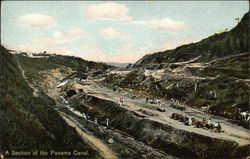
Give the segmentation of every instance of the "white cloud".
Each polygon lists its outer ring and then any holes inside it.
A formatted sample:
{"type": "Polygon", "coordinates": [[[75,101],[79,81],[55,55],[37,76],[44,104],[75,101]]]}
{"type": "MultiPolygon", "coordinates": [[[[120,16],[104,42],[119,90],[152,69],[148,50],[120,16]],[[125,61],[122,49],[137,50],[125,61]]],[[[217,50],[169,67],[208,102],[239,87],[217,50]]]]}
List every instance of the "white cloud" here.
{"type": "Polygon", "coordinates": [[[54,31],[53,36],[56,40],[60,40],[64,38],[63,34],[59,31],[54,31]]]}
{"type": "Polygon", "coordinates": [[[53,37],[49,37],[57,41],[58,42],[64,42],[68,40],[70,40],[77,39],[77,38],[89,36],[89,33],[88,32],[77,27],[72,27],[67,31],[69,32],[63,33],[59,32],[61,31],[56,31],[53,33],[53,37]]]}
{"type": "Polygon", "coordinates": [[[119,46],[118,50],[120,50],[120,52],[116,52],[118,53],[105,61],[110,62],[118,62],[122,63],[131,62],[135,62],[145,55],[151,53],[153,53],[153,49],[148,45],[141,45],[140,47],[134,48],[133,49],[132,44],[128,43],[124,43],[119,46]]]}
{"type": "Polygon", "coordinates": [[[82,44],[77,52],[74,52],[74,55],[80,57],[84,59],[93,61],[110,62],[118,62],[122,63],[129,62],[134,62],[138,60],[143,56],[146,54],[151,53],[152,53],[153,49],[146,45],[140,47],[134,48],[131,47],[133,46],[129,43],[124,43],[120,45],[119,45],[117,50],[115,51],[117,52],[108,52],[100,46],[96,44],[82,44]]]}
{"type": "Polygon", "coordinates": [[[182,45],[187,44],[194,43],[199,41],[199,39],[192,37],[188,36],[184,36],[184,37],[179,38],[176,40],[164,40],[160,42],[161,45],[159,49],[157,50],[159,51],[163,51],[167,50],[174,49],[182,45]]]}
{"type": "Polygon", "coordinates": [[[174,40],[164,40],[160,42],[160,46],[155,48],[154,46],[150,46],[146,44],[138,47],[133,47],[131,43],[124,43],[119,46],[117,50],[119,50],[118,51],[111,54],[106,53],[101,47],[96,46],[94,51],[93,49],[91,54],[84,58],[90,58],[95,61],[97,60],[95,59],[100,59],[100,61],[111,62],[118,62],[122,63],[131,62],[135,62],[142,58],[144,55],[149,54],[155,53],[161,51],[163,51],[176,48],[176,47],[193,42],[197,42],[198,40],[199,39],[192,37],[187,36],[174,40]]]}
{"type": "Polygon", "coordinates": [[[77,56],[82,58],[86,60],[102,62],[109,58],[108,53],[104,51],[102,47],[98,45],[94,44],[87,44],[85,43],[80,46],[79,47],[77,51],[74,51],[74,56],[77,56]]]}
{"type": "MultiPolygon", "coordinates": [[[[176,47],[193,42],[197,42],[199,39],[192,37],[187,36],[174,40],[164,40],[159,42],[159,47],[155,48],[151,46],[145,44],[138,47],[133,47],[132,43],[123,43],[119,45],[117,49],[113,50],[113,52],[107,52],[101,45],[93,44],[87,44],[85,43],[78,47],[78,49],[73,52],[67,45],[66,43],[59,43],[51,37],[44,37],[34,38],[33,42],[22,46],[12,47],[12,49],[27,51],[37,52],[41,52],[46,51],[49,53],[55,53],[60,54],[77,56],[87,60],[95,61],[108,62],[118,62],[122,63],[129,62],[135,62],[144,56],[144,55],[176,48],[176,47]]],[[[56,36],[61,37],[60,32],[56,36]]]]}
{"type": "Polygon", "coordinates": [[[135,48],[131,46],[133,45],[129,43],[125,43],[121,44],[117,50],[121,50],[112,56],[105,57],[104,61],[107,62],[118,62],[122,63],[129,62],[135,62],[142,58],[144,55],[149,54],[155,53],[161,51],[169,50],[170,49],[174,49],[179,46],[193,42],[197,42],[198,40],[198,39],[193,37],[185,36],[173,41],[169,40],[164,40],[160,42],[160,46],[157,48],[153,48],[154,46],[153,47],[145,44],[135,48]]]}
{"type": "Polygon", "coordinates": [[[109,3],[98,4],[89,6],[85,11],[84,14],[86,18],[91,19],[96,19],[121,20],[128,20],[132,18],[126,14],[129,12],[129,9],[125,6],[124,5],[113,2],[107,2],[109,3]]]}
{"type": "Polygon", "coordinates": [[[171,31],[176,32],[182,30],[186,28],[186,24],[184,22],[178,21],[173,20],[168,18],[163,18],[165,19],[151,20],[134,20],[129,23],[140,24],[146,25],[150,27],[157,28],[158,31],[162,32],[167,31],[171,31]]]}
{"type": "Polygon", "coordinates": [[[14,20],[14,22],[21,24],[31,26],[29,27],[37,28],[46,27],[54,24],[55,23],[55,19],[52,16],[40,14],[29,14],[21,16],[14,20]]]}
{"type": "Polygon", "coordinates": [[[180,31],[186,28],[186,24],[184,22],[178,21],[173,20],[169,18],[158,19],[152,20],[134,20],[133,17],[128,15],[129,9],[124,5],[113,2],[107,2],[109,3],[105,3],[93,5],[89,6],[85,11],[84,14],[87,19],[91,19],[95,20],[99,19],[106,20],[116,20],[126,24],[142,24],[147,26],[150,27],[156,28],[159,32],[170,31],[175,32],[180,31]]]}
{"type": "Polygon", "coordinates": [[[48,53],[65,54],[70,54],[70,50],[66,43],[64,43],[70,41],[68,40],[73,40],[78,38],[88,36],[88,32],[76,27],[71,27],[66,33],[62,33],[59,31],[55,31],[52,35],[48,36],[45,36],[35,37],[32,39],[34,40],[29,43],[22,45],[9,47],[15,50],[19,50],[31,52],[40,52],[47,51],[48,53]]]}
{"type": "Polygon", "coordinates": [[[87,36],[90,34],[88,32],[79,28],[75,27],[71,27],[68,32],[65,36],[66,37],[72,39],[78,37],[82,37],[87,36]]]}
{"type": "Polygon", "coordinates": [[[122,38],[127,36],[127,34],[125,33],[115,31],[113,28],[109,27],[107,28],[101,29],[98,31],[100,35],[104,36],[102,37],[115,38],[122,38]]]}

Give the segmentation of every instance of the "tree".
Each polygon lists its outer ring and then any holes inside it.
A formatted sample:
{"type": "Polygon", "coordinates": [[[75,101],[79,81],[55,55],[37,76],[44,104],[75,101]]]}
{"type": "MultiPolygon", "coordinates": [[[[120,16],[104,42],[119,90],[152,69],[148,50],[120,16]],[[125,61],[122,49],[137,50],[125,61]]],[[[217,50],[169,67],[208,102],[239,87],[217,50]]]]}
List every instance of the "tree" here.
{"type": "Polygon", "coordinates": [[[132,67],[132,64],[130,62],[126,67],[127,69],[132,67]]]}

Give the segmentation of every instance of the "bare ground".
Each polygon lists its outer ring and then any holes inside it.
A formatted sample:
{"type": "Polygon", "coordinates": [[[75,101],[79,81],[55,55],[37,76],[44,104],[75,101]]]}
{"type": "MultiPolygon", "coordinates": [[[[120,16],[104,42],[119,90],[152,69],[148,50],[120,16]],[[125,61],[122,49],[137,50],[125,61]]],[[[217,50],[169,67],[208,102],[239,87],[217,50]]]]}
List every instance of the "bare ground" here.
{"type": "Polygon", "coordinates": [[[114,152],[106,145],[100,140],[90,135],[85,132],[79,127],[79,123],[75,120],[74,121],[66,116],[65,114],[61,112],[60,114],[65,121],[68,125],[75,128],[77,132],[84,142],[88,144],[94,149],[98,151],[103,158],[108,159],[116,159],[118,158],[114,152]]]}
{"type": "Polygon", "coordinates": [[[127,109],[135,112],[139,114],[144,115],[141,110],[145,110],[151,114],[157,114],[155,115],[145,115],[148,119],[160,122],[164,124],[168,124],[179,129],[200,134],[211,137],[234,141],[241,146],[245,145],[250,144],[250,132],[249,130],[231,123],[225,119],[220,117],[213,116],[202,111],[191,108],[187,108],[186,111],[180,111],[175,109],[168,106],[169,101],[164,101],[165,104],[160,107],[166,110],[166,112],[160,112],[155,109],[161,106],[158,105],[145,103],[145,97],[139,97],[133,100],[130,98],[133,93],[126,91],[114,92],[110,89],[103,87],[101,87],[97,84],[92,81],[90,85],[84,85],[76,84],[75,87],[77,88],[81,88],[87,93],[92,91],[91,95],[116,102],[118,102],[121,97],[123,97],[125,102],[122,106],[127,109]],[[171,119],[171,116],[173,112],[184,114],[188,116],[194,117],[199,120],[202,120],[202,117],[208,118],[212,118],[213,121],[220,121],[222,127],[223,133],[215,133],[205,129],[200,128],[196,128],[193,126],[187,126],[180,122],[175,120],[171,119]]]}

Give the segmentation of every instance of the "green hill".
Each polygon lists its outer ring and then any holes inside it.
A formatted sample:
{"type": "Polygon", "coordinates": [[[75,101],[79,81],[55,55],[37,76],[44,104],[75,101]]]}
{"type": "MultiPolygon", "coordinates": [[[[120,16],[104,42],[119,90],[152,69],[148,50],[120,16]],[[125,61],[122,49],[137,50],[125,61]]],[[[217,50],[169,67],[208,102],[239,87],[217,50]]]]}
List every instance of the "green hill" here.
{"type": "Polygon", "coordinates": [[[83,143],[75,130],[67,125],[54,109],[55,107],[55,101],[42,93],[38,97],[34,97],[32,93],[34,91],[29,86],[27,82],[23,77],[14,56],[8,52],[5,48],[1,46],[0,50],[0,112],[1,116],[0,121],[0,125],[1,129],[0,136],[1,153],[14,150],[19,151],[51,150],[62,151],[71,151],[75,150],[84,151],[88,151],[89,155],[84,157],[91,158],[95,158],[98,154],[88,146],[83,143]]]}
{"type": "Polygon", "coordinates": [[[44,78],[37,72],[42,71],[49,70],[59,68],[68,68],[72,69],[72,71],[80,72],[84,72],[87,68],[93,72],[102,70],[102,71],[107,69],[109,68],[113,68],[113,66],[108,65],[104,63],[99,63],[91,61],[87,61],[81,58],[76,57],[72,56],[54,55],[53,56],[48,54],[45,55],[50,56],[49,58],[32,58],[18,54],[14,55],[17,57],[20,63],[20,64],[25,71],[28,78],[28,80],[40,79],[44,78]]]}

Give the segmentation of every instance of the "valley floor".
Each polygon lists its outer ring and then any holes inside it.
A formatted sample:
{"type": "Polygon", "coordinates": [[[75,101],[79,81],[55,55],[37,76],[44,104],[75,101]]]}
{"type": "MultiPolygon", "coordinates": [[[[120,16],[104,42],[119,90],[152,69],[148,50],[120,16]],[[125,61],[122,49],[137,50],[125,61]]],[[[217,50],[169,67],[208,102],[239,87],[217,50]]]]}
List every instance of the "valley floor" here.
{"type": "MultiPolygon", "coordinates": [[[[142,142],[137,140],[125,132],[119,130],[114,128],[109,129],[106,127],[99,124],[95,124],[93,120],[84,120],[81,113],[75,109],[74,110],[74,105],[68,105],[58,100],[61,93],[60,88],[56,88],[59,83],[60,85],[60,79],[64,78],[64,76],[56,70],[51,70],[47,73],[48,75],[44,83],[41,83],[40,88],[47,90],[46,93],[57,102],[59,111],[59,113],[69,126],[74,127],[85,143],[89,145],[94,149],[98,151],[102,157],[111,159],[116,158],[146,158],[159,159],[163,158],[170,159],[177,158],[164,152],[147,145],[142,142]],[[109,139],[114,140],[112,144],[108,142],[109,139]]],[[[72,82],[75,84],[71,87],[78,88],[83,88],[87,93],[90,88],[85,85],[78,84],[77,82],[72,82]]],[[[98,91],[102,91],[101,87],[99,87],[97,83],[93,82],[93,85],[89,86],[97,87],[101,89],[98,91]]],[[[103,91],[111,91],[107,88],[103,88],[103,91]]],[[[67,69],[68,73],[72,73],[72,71],[67,69]]],[[[112,100],[116,100],[117,96],[112,100]]]]}
{"type": "Polygon", "coordinates": [[[195,109],[187,107],[185,111],[181,111],[168,106],[170,105],[170,101],[165,101],[161,99],[164,104],[161,106],[154,104],[145,103],[145,97],[140,96],[131,92],[123,90],[118,92],[115,92],[107,87],[102,86],[92,81],[89,85],[83,85],[76,83],[75,87],[79,89],[83,89],[86,93],[90,93],[93,96],[109,100],[116,102],[119,102],[120,98],[124,98],[124,104],[121,105],[122,108],[128,109],[137,113],[151,120],[157,121],[164,124],[168,124],[179,129],[204,135],[211,137],[216,138],[234,141],[238,143],[241,146],[249,144],[250,142],[249,130],[237,125],[233,124],[225,119],[220,117],[210,115],[200,110],[195,109]],[[176,113],[183,114],[188,116],[193,117],[201,121],[203,117],[207,119],[211,118],[213,122],[214,121],[221,122],[222,130],[225,132],[219,133],[215,133],[205,129],[201,128],[196,128],[193,126],[187,126],[182,123],[171,118],[172,113],[176,113]],[[166,110],[166,112],[161,112],[156,109],[161,108],[166,110]],[[135,99],[130,99],[134,95],[138,97],[135,99]]]}
{"type": "MultiPolygon", "coordinates": [[[[121,88],[115,91],[108,86],[104,85],[97,80],[91,80],[82,84],[73,79],[68,89],[82,89],[83,93],[78,93],[67,99],[69,103],[79,98],[84,94],[90,95],[102,99],[112,101],[119,104],[120,99],[124,98],[124,103],[118,106],[142,116],[146,119],[168,125],[177,129],[195,133],[213,138],[222,139],[228,141],[234,141],[240,146],[248,145],[250,140],[249,130],[229,122],[227,119],[209,114],[201,110],[188,107],[187,106],[185,111],[181,111],[174,108],[170,107],[170,101],[168,101],[161,99],[163,105],[145,103],[146,98],[137,92],[127,89],[123,89],[121,88]],[[197,128],[193,126],[187,126],[183,123],[171,118],[172,113],[177,113],[196,118],[200,121],[204,118],[208,119],[211,118],[213,122],[217,121],[221,123],[223,133],[216,133],[204,128],[197,128]],[[164,112],[160,112],[158,108],[166,110],[164,112]]],[[[69,125],[75,127],[78,133],[87,140],[86,134],[91,139],[86,142],[96,148],[94,149],[99,149],[100,154],[102,154],[102,148],[95,146],[96,142],[92,139],[96,137],[98,142],[102,143],[108,151],[111,156],[113,153],[113,158],[124,158],[123,155],[127,157],[133,157],[139,154],[140,159],[144,154],[144,157],[159,158],[176,158],[162,151],[146,145],[134,138],[123,134],[127,132],[111,130],[109,131],[99,125],[94,124],[93,119],[89,122],[92,126],[88,126],[83,122],[84,120],[81,113],[72,107],[74,107],[74,105],[67,106],[58,101],[59,96],[63,91],[59,88],[56,87],[65,76],[59,73],[55,70],[50,70],[53,72],[48,73],[47,79],[45,81],[42,85],[47,89],[46,93],[58,102],[63,108],[67,108],[68,112],[64,111],[68,117],[64,116],[63,117],[69,125]],[[116,143],[112,145],[106,141],[110,138],[114,138],[116,143]],[[101,136],[99,132],[105,132],[105,137],[101,136]],[[85,129],[76,128],[81,124],[85,129]],[[67,113],[72,112],[74,113],[67,113]]],[[[98,122],[105,122],[98,119],[98,122]]]]}
{"type": "MultiPolygon", "coordinates": [[[[115,91],[107,85],[104,85],[99,82],[100,79],[90,81],[80,84],[76,79],[72,79],[68,85],[66,90],[57,87],[65,77],[65,74],[60,73],[57,69],[46,72],[46,79],[36,88],[40,90],[47,90],[44,92],[56,101],[61,108],[70,110],[63,112],[67,114],[60,114],[69,126],[74,127],[78,133],[86,143],[99,151],[101,156],[105,158],[119,158],[123,155],[127,157],[134,157],[139,154],[137,157],[142,157],[146,158],[150,156],[152,158],[176,158],[171,155],[167,154],[161,150],[157,149],[145,144],[137,139],[124,136],[122,131],[112,129],[111,132],[107,130],[95,125],[92,120],[92,126],[84,129],[88,124],[81,122],[84,120],[81,113],[77,111],[72,111],[74,106],[68,107],[57,99],[67,90],[71,89],[76,90],[83,90],[83,92],[77,94],[67,99],[70,104],[85,94],[93,96],[99,99],[107,100],[116,103],[116,106],[137,114],[142,118],[157,122],[186,132],[190,132],[211,138],[220,139],[227,141],[232,141],[241,146],[249,145],[250,141],[249,130],[230,122],[224,118],[212,115],[201,110],[188,107],[183,111],[170,107],[171,102],[157,97],[156,98],[161,100],[163,105],[146,103],[146,97],[132,90],[119,88],[119,89],[115,91]],[[210,130],[202,128],[197,128],[194,126],[187,126],[183,123],[171,118],[172,113],[177,113],[196,118],[196,119],[200,121],[204,118],[208,119],[211,118],[213,122],[221,122],[222,130],[224,132],[216,133],[210,130]],[[113,138],[115,135],[117,144],[111,145],[107,142],[107,138],[113,138]],[[124,103],[120,105],[120,99],[124,98],[124,103]],[[104,137],[98,133],[103,132],[107,136],[104,137]],[[166,110],[163,112],[158,110],[166,110]]],[[[67,75],[72,74],[72,70],[66,70],[67,75]]],[[[106,122],[104,121],[98,121],[99,122],[106,122]]]]}

